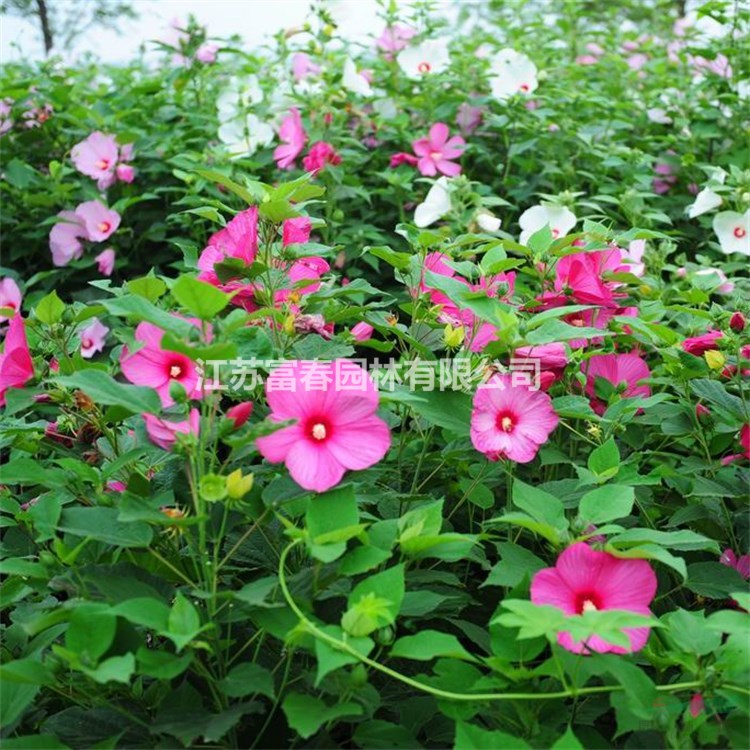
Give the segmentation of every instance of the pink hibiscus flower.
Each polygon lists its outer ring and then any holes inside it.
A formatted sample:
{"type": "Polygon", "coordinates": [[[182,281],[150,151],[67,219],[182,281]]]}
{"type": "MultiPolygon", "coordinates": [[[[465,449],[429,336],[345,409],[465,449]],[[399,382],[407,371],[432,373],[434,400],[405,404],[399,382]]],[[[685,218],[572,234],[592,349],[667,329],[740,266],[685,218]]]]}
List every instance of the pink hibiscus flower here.
{"type": "Polygon", "coordinates": [[[460,136],[449,137],[449,129],[447,125],[439,122],[434,124],[430,129],[428,137],[416,140],[412,145],[414,152],[419,158],[417,167],[422,175],[429,176],[436,176],[438,172],[450,177],[461,174],[461,166],[451,161],[460,157],[464,151],[465,145],[464,139],[460,136]]]}
{"type": "Polygon", "coordinates": [[[279,169],[292,169],[298,156],[302,151],[307,140],[306,133],[303,127],[300,114],[297,108],[291,108],[287,117],[283,120],[279,130],[279,136],[283,143],[274,149],[274,158],[279,169]]]}
{"type": "Polygon", "coordinates": [[[621,250],[616,247],[601,251],[573,253],[562,257],[555,266],[554,290],[567,295],[578,304],[590,304],[611,306],[615,304],[615,290],[619,284],[604,279],[604,274],[628,270],[622,264],[621,250]]]}
{"type": "Polygon", "coordinates": [[[188,398],[198,399],[202,398],[201,379],[195,363],[186,355],[161,348],[161,342],[165,331],[150,323],[142,321],[135,330],[135,340],[144,344],[135,352],[130,355],[126,346],[123,350],[121,366],[124,375],[131,383],[154,388],[158,393],[165,408],[171,405],[175,402],[170,395],[170,386],[173,381],[180,383],[185,389],[188,398]]]}
{"type": "Polygon", "coordinates": [[[602,378],[615,387],[623,398],[646,397],[651,395],[650,386],[641,384],[643,380],[650,378],[651,374],[647,364],[638,354],[632,353],[606,354],[594,355],[580,366],[587,378],[585,391],[591,400],[592,408],[600,415],[606,411],[607,405],[597,397],[595,387],[597,378],[602,378]]]}
{"type": "Polygon", "coordinates": [[[276,422],[295,420],[296,424],[281,429],[256,441],[260,453],[272,463],[284,462],[294,480],[306,490],[323,492],[338,484],[347,470],[365,469],[379,462],[386,455],[391,443],[390,431],[386,423],[375,414],[379,401],[377,390],[369,374],[355,363],[343,359],[332,362],[290,361],[274,370],[266,382],[266,395],[271,412],[270,419],[276,422]]]}
{"type": "Polygon", "coordinates": [[[88,136],[85,140],[75,145],[71,152],[71,158],[76,169],[83,174],[97,180],[97,185],[101,191],[111,186],[116,180],[116,169],[119,153],[117,144],[114,136],[95,131],[88,136]]]}
{"type": "Polygon", "coordinates": [[[80,332],[81,356],[88,359],[94,356],[97,352],[101,352],[104,348],[107,334],[111,330],[96,318],[94,318],[88,326],[80,332]]]}
{"type": "Polygon", "coordinates": [[[247,422],[253,410],[253,403],[249,401],[242,402],[231,407],[226,411],[226,417],[232,421],[234,429],[238,429],[247,422]]]}
{"type": "Polygon", "coordinates": [[[121,218],[117,212],[106,207],[99,200],[85,202],[79,205],[75,211],[76,216],[82,221],[88,239],[94,242],[101,242],[106,240],[116,231],[119,226],[121,218]]]}
{"type": "Polygon", "coordinates": [[[105,276],[110,276],[114,270],[116,254],[113,248],[107,248],[96,256],[94,260],[96,261],[99,272],[105,276]]]}
{"type": "Polygon", "coordinates": [[[305,53],[300,52],[293,55],[292,60],[292,70],[293,76],[296,82],[302,81],[307,77],[311,75],[318,75],[321,71],[320,66],[312,62],[310,56],[305,53]]]}
{"type": "Polygon", "coordinates": [[[145,422],[148,437],[157,446],[167,451],[171,450],[174,445],[178,434],[198,436],[200,427],[200,412],[193,407],[190,412],[187,420],[177,422],[167,421],[154,415],[145,413],[142,415],[145,422]]]}
{"type": "Polygon", "coordinates": [[[695,337],[685,339],[682,343],[681,346],[684,351],[695,356],[702,356],[705,352],[719,349],[717,341],[723,338],[723,332],[715,330],[710,330],[706,333],[695,337]]]}
{"type": "MultiPolygon", "coordinates": [[[[0,279],[0,308],[12,311],[12,315],[19,312],[21,307],[22,297],[21,291],[15,281],[9,277],[0,279]]],[[[5,322],[9,318],[0,314],[0,322],[5,322]]]]}
{"type": "Polygon", "coordinates": [[[559,421],[549,396],[544,392],[530,389],[527,385],[514,384],[512,373],[497,373],[478,389],[474,397],[470,431],[472,444],[492,462],[504,458],[520,463],[528,463],[534,459],[539,449],[547,440],[559,421]]]}
{"type": "Polygon", "coordinates": [[[322,170],[327,164],[336,165],[341,164],[341,158],[332,145],[324,141],[317,141],[310,149],[308,153],[303,159],[303,168],[307,171],[316,174],[322,170]]]}
{"type": "Polygon", "coordinates": [[[310,218],[305,216],[301,216],[290,219],[284,221],[282,227],[282,244],[285,247],[291,244],[303,244],[308,242],[310,237],[312,226],[310,218]]]}
{"type": "Polygon", "coordinates": [[[83,253],[83,246],[80,239],[88,239],[88,235],[82,218],[77,213],[70,211],[60,211],[57,216],[59,220],[52,228],[49,235],[49,244],[52,255],[53,265],[60,267],[68,265],[73,260],[79,259],[83,253]]]}
{"type": "Polygon", "coordinates": [[[396,24],[392,26],[386,26],[376,41],[377,47],[387,53],[395,53],[400,51],[408,45],[409,40],[415,36],[417,32],[414,28],[404,25],[396,24]]]}
{"type": "Polygon", "coordinates": [[[403,152],[399,152],[391,156],[389,164],[390,168],[395,168],[403,164],[406,164],[410,166],[416,166],[419,160],[417,157],[411,154],[403,152]]]}
{"type": "MultiPolygon", "coordinates": [[[[578,542],[563,550],[554,567],[542,569],[535,574],[531,586],[531,599],[534,604],[554,606],[566,615],[578,615],[591,610],[619,610],[647,616],[652,614],[649,608],[657,589],[657,578],[649,564],[644,560],[618,558],[606,552],[594,550],[586,543],[578,542]]],[[[644,647],[650,634],[650,627],[622,629],[631,642],[628,648],[612,645],[595,634],[585,642],[575,642],[569,632],[558,633],[558,643],[568,651],[586,654],[593,652],[623,654],[638,651],[644,647]]]]}
{"type": "Polygon", "coordinates": [[[0,355],[0,406],[5,406],[5,394],[9,388],[22,388],[34,375],[33,363],[27,341],[24,322],[20,314],[16,313],[11,319],[6,332],[2,353],[0,355]]]}

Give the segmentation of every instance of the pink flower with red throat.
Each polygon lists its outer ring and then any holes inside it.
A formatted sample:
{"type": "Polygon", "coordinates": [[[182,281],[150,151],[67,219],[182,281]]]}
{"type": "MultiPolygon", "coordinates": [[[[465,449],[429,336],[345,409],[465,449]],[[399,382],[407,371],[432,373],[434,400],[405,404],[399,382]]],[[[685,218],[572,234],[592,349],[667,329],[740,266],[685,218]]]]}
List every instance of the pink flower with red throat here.
{"type": "Polygon", "coordinates": [[[295,420],[295,424],[281,429],[270,435],[256,439],[256,443],[261,454],[272,463],[284,462],[294,480],[305,489],[322,493],[339,483],[347,470],[362,470],[374,465],[384,457],[392,443],[388,425],[375,414],[379,401],[377,390],[369,374],[355,363],[343,359],[332,362],[295,361],[287,362],[272,372],[266,382],[266,394],[273,422],[295,420]]]}
{"type": "MultiPolygon", "coordinates": [[[[11,317],[20,311],[22,300],[22,294],[16,282],[10,277],[0,279],[0,310],[4,309],[6,312],[10,312],[11,317]]],[[[5,315],[0,314],[0,322],[5,322],[9,318],[5,315]]]]}
{"type": "Polygon", "coordinates": [[[723,338],[723,332],[715,330],[710,330],[706,333],[695,337],[685,339],[681,345],[684,351],[695,356],[702,356],[705,352],[719,349],[717,341],[723,338]]]}
{"type": "Polygon", "coordinates": [[[88,359],[92,358],[96,353],[101,352],[104,348],[107,334],[111,330],[96,318],[94,318],[87,327],[82,330],[80,334],[81,352],[82,357],[88,359]]]}
{"type": "MultiPolygon", "coordinates": [[[[618,558],[606,552],[595,550],[585,543],[578,542],[563,550],[554,567],[542,569],[535,574],[531,584],[531,600],[534,604],[553,606],[568,616],[577,615],[596,610],[619,610],[645,616],[652,616],[649,607],[657,591],[657,577],[646,560],[618,558]]],[[[622,629],[631,642],[627,648],[611,644],[594,634],[585,642],[575,642],[569,632],[558,633],[558,643],[567,650],[578,654],[607,653],[625,654],[638,651],[644,647],[650,634],[650,627],[622,629]]]]}
{"type": "Polygon", "coordinates": [[[614,387],[622,398],[647,397],[651,395],[651,388],[641,382],[650,378],[651,374],[647,364],[638,354],[632,353],[623,354],[604,354],[594,355],[580,366],[587,378],[585,391],[591,400],[592,409],[601,415],[606,411],[607,405],[596,395],[596,383],[597,379],[605,380],[614,387]]]}
{"type": "Polygon", "coordinates": [[[143,417],[149,439],[156,445],[164,450],[168,451],[173,448],[179,434],[186,435],[198,436],[200,429],[200,412],[194,408],[189,411],[188,419],[177,422],[165,420],[152,414],[144,413],[143,417]]]}
{"type": "Polygon", "coordinates": [[[419,158],[417,167],[422,175],[429,176],[435,176],[439,173],[451,177],[461,174],[461,166],[453,161],[461,156],[465,147],[465,140],[460,136],[449,137],[449,129],[447,125],[439,122],[431,127],[428,137],[416,140],[412,145],[414,152],[419,158]]]}
{"type": "Polygon", "coordinates": [[[99,201],[95,200],[82,203],[75,210],[76,216],[82,221],[88,239],[94,242],[102,242],[106,240],[116,231],[119,226],[121,218],[117,212],[106,207],[99,201]]]}
{"type": "Polygon", "coordinates": [[[9,388],[22,388],[28,381],[34,377],[34,370],[30,352],[27,341],[24,322],[18,312],[11,319],[6,332],[2,353],[0,353],[0,406],[5,406],[5,395],[9,388]]]}
{"type": "Polygon", "coordinates": [[[557,426],[559,419],[547,394],[523,384],[514,384],[512,373],[497,373],[478,389],[474,397],[470,433],[473,446],[491,460],[507,459],[519,463],[528,463],[534,459],[539,449],[547,440],[557,426]]]}
{"type": "Polygon", "coordinates": [[[71,158],[76,169],[83,174],[97,180],[98,188],[103,190],[111,186],[116,180],[116,167],[118,162],[119,150],[114,136],[95,131],[84,140],[74,146],[71,152],[71,158]]]}
{"type": "Polygon", "coordinates": [[[334,148],[331,144],[323,141],[317,141],[310,149],[308,153],[303,159],[303,168],[307,171],[316,174],[322,170],[326,165],[330,164],[335,166],[341,163],[341,158],[334,148]]]}
{"type": "Polygon", "coordinates": [[[569,361],[568,353],[564,344],[557,342],[533,346],[518,347],[513,354],[513,360],[528,360],[532,362],[538,362],[540,373],[540,385],[543,390],[547,390],[554,382],[562,377],[563,372],[569,361]]]}
{"type": "Polygon", "coordinates": [[[144,345],[132,354],[124,347],[121,365],[124,376],[132,383],[153,388],[157,391],[165,408],[175,403],[170,394],[170,387],[173,381],[183,385],[189,399],[198,399],[202,397],[201,379],[195,363],[187,356],[178,352],[166,350],[161,347],[164,331],[151,323],[143,322],[137,326],[134,339],[144,345]]]}
{"type": "Polygon", "coordinates": [[[622,264],[622,256],[619,248],[613,247],[606,250],[591,252],[572,253],[561,258],[556,265],[554,287],[555,291],[567,295],[577,303],[607,306],[615,306],[615,289],[620,285],[604,279],[604,274],[627,270],[622,264]]]}
{"type": "Polygon", "coordinates": [[[296,159],[302,151],[307,139],[306,133],[303,127],[300,114],[297,108],[291,108],[287,117],[283,120],[279,130],[279,136],[283,144],[278,146],[274,151],[274,158],[279,169],[293,169],[296,159]]]}
{"type": "Polygon", "coordinates": [[[68,265],[71,261],[79,259],[83,253],[83,246],[80,239],[88,239],[88,235],[82,218],[77,213],[70,211],[62,211],[57,215],[58,221],[52,228],[49,235],[49,244],[52,255],[53,265],[60,267],[68,265]]]}

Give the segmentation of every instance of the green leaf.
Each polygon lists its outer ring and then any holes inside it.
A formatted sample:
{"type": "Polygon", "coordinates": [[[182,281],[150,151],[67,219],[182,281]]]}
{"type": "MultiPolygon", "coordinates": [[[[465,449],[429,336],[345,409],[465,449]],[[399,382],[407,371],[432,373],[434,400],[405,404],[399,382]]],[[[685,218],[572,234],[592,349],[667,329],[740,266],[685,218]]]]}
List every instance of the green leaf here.
{"type": "Polygon", "coordinates": [[[610,438],[603,444],[597,447],[590,455],[588,461],[588,469],[601,480],[606,480],[616,475],[619,471],[620,459],[620,452],[614,439],[610,438]]]}
{"type": "Polygon", "coordinates": [[[63,743],[56,737],[44,734],[46,735],[26,735],[3,739],[3,750],[69,750],[70,746],[63,743]]]}
{"type": "Polygon", "coordinates": [[[54,676],[51,670],[39,661],[37,656],[10,661],[0,665],[0,680],[30,685],[42,685],[54,683],[54,676]]]}
{"type": "Polygon", "coordinates": [[[96,369],[87,369],[76,372],[71,375],[56,378],[56,382],[65,387],[73,389],[80,389],[98,404],[110,406],[119,406],[132,413],[159,413],[161,409],[161,401],[156,391],[151,388],[120,383],[104,371],[96,369]]]}
{"type": "Polygon", "coordinates": [[[733,592],[744,589],[744,580],[738,571],[726,565],[716,562],[698,562],[687,566],[687,578],[686,587],[698,595],[715,599],[728,598],[733,592]]]}
{"type": "Polygon", "coordinates": [[[41,688],[39,685],[19,683],[8,680],[0,680],[0,725],[4,727],[10,727],[23,713],[32,702],[41,688]]]}
{"type": "Polygon", "coordinates": [[[118,512],[115,508],[101,507],[74,507],[63,510],[57,530],[77,536],[85,537],[120,547],[147,547],[153,538],[153,531],[148,524],[140,522],[121,523],[118,519],[118,512]]]}
{"type": "Polygon", "coordinates": [[[551,750],[584,750],[584,747],[574,734],[570,726],[568,726],[565,733],[551,746],[551,750]]]}
{"type": "Polygon", "coordinates": [[[266,194],[265,186],[259,182],[253,182],[250,186],[246,187],[241,185],[222,173],[216,170],[202,169],[198,169],[194,171],[205,179],[221,185],[242,199],[250,206],[256,204],[264,198],[266,194]]]}
{"type": "MultiPolygon", "coordinates": [[[[405,593],[404,564],[398,564],[367,578],[355,586],[348,598],[349,611],[356,613],[357,617],[350,615],[349,622],[358,622],[361,626],[363,617],[368,616],[375,618],[380,624],[375,627],[393,623],[399,612],[405,593]]],[[[362,632],[362,626],[352,635],[366,635],[373,630],[362,632]]]]}
{"type": "Polygon", "coordinates": [[[65,309],[65,305],[60,299],[55,290],[53,290],[38,303],[34,309],[35,317],[41,322],[47,325],[52,325],[58,323],[61,319],[65,309]]]}
{"type": "Polygon", "coordinates": [[[162,280],[152,275],[148,275],[135,279],[129,280],[126,284],[127,290],[133,294],[143,297],[150,302],[153,302],[160,298],[167,290],[167,284],[162,280]]]}
{"type": "Polygon", "coordinates": [[[457,721],[455,735],[454,750],[528,750],[532,747],[523,740],[513,735],[497,730],[489,731],[462,721],[457,721]]]}
{"type": "Polygon", "coordinates": [[[195,329],[195,325],[188,320],[160,309],[144,298],[139,296],[124,296],[119,298],[102,300],[101,303],[111,315],[132,317],[139,321],[146,321],[152,323],[166,332],[170,332],[177,337],[187,339],[195,329]]]}
{"type": "Polygon", "coordinates": [[[727,392],[726,387],[718,381],[709,379],[695,379],[690,381],[690,387],[693,393],[702,400],[706,401],[719,408],[725,411],[734,418],[747,422],[750,418],[741,399],[727,392]]]}
{"type": "Polygon", "coordinates": [[[559,532],[567,530],[568,524],[562,503],[557,498],[538,487],[534,487],[516,479],[513,483],[512,496],[514,505],[526,512],[537,521],[548,524],[559,532]]]}
{"type": "Polygon", "coordinates": [[[193,660],[193,654],[188,652],[179,657],[164,650],[155,650],[142,646],[136,651],[137,669],[138,673],[161,680],[170,680],[181,674],[189,667],[193,660]]]}
{"type": "Polygon", "coordinates": [[[180,592],[178,592],[168,617],[168,630],[166,634],[174,643],[178,652],[192,641],[201,631],[201,626],[199,613],[191,601],[180,592]]]}
{"type": "Polygon", "coordinates": [[[414,750],[421,747],[409,730],[400,725],[377,719],[372,719],[358,725],[353,737],[354,743],[360,747],[370,750],[414,750]]]}
{"type": "Polygon", "coordinates": [[[362,707],[358,704],[351,702],[338,703],[329,707],[321,700],[309,695],[292,692],[285,697],[282,707],[289,726],[304,739],[311,737],[327,722],[346,716],[358,716],[362,714],[362,707]]]}
{"type": "Polygon", "coordinates": [[[174,285],[171,290],[172,295],[179,304],[192,314],[203,320],[211,320],[229,304],[230,296],[208,283],[187,275],[182,275],[174,285]]]}
{"type": "Polygon", "coordinates": [[[705,616],[705,611],[690,612],[682,609],[678,609],[662,617],[662,622],[666,623],[668,627],[667,635],[675,644],[680,651],[691,653],[702,656],[712,653],[720,647],[722,640],[722,633],[712,628],[705,616]]]}
{"type": "Polygon", "coordinates": [[[579,508],[579,515],[585,521],[596,524],[627,517],[632,511],[635,499],[634,488],[618,485],[607,485],[588,492],[581,498],[579,508]]]}
{"type": "MultiPolygon", "coordinates": [[[[328,674],[343,666],[359,663],[357,657],[335,647],[320,639],[315,639],[314,649],[317,661],[317,668],[315,682],[316,688],[328,674]]],[[[375,646],[374,641],[368,637],[354,637],[345,633],[343,629],[337,626],[331,625],[322,628],[327,634],[339,640],[345,641],[350,646],[364,656],[368,656],[375,646]]]]}
{"type": "Polygon", "coordinates": [[[129,599],[118,604],[110,610],[113,615],[119,616],[134,624],[142,626],[155,631],[160,634],[165,634],[168,629],[170,610],[168,606],[160,600],[148,597],[140,597],[129,599]]]}
{"type": "Polygon", "coordinates": [[[610,539],[610,543],[617,547],[629,547],[649,543],[683,551],[691,551],[704,550],[714,552],[717,556],[721,553],[718,542],[709,538],[686,529],[672,532],[667,532],[650,529],[634,528],[625,531],[610,539]]]}
{"type": "Polygon", "coordinates": [[[124,684],[128,684],[135,670],[135,656],[131,653],[120,656],[114,656],[100,663],[96,669],[81,669],[85,674],[95,681],[101,684],[105,684],[111,682],[116,682],[124,684]]]}
{"type": "Polygon", "coordinates": [[[508,542],[502,542],[497,544],[500,560],[491,570],[487,578],[481,586],[497,586],[514,587],[527,578],[530,580],[534,573],[545,567],[546,563],[534,554],[522,546],[508,542]]]}
{"type": "Polygon", "coordinates": [[[273,200],[262,203],[259,208],[259,214],[261,218],[274,223],[280,223],[287,219],[294,218],[300,215],[299,211],[295,210],[291,203],[287,200],[281,199],[279,200],[273,200]]]}
{"type": "Polygon", "coordinates": [[[342,575],[351,576],[360,574],[378,566],[390,558],[391,554],[390,551],[381,549],[373,546],[359,546],[348,553],[341,561],[339,565],[339,570],[342,575]]]}
{"type": "MultiPolygon", "coordinates": [[[[306,514],[306,525],[313,543],[322,544],[333,540],[332,532],[356,528],[358,534],[359,526],[359,513],[354,491],[352,485],[345,485],[314,497],[310,500],[306,514]]],[[[334,541],[344,541],[338,536],[334,541]]]]}
{"type": "Polygon", "coordinates": [[[255,663],[248,662],[238,665],[231,670],[224,679],[219,682],[219,687],[226,696],[235,698],[255,694],[261,694],[274,701],[275,697],[273,674],[268,670],[255,663]]]}
{"type": "Polygon", "coordinates": [[[65,635],[65,642],[66,648],[78,655],[84,663],[96,664],[101,656],[105,654],[112,644],[115,636],[117,623],[116,618],[111,612],[105,611],[97,605],[91,605],[83,604],[76,608],[71,616],[70,623],[65,635]]]}
{"type": "Polygon", "coordinates": [[[412,636],[406,636],[399,639],[392,646],[390,656],[405,658],[421,661],[428,661],[437,657],[447,657],[471,661],[478,660],[468,652],[454,635],[428,629],[423,630],[412,636]]]}

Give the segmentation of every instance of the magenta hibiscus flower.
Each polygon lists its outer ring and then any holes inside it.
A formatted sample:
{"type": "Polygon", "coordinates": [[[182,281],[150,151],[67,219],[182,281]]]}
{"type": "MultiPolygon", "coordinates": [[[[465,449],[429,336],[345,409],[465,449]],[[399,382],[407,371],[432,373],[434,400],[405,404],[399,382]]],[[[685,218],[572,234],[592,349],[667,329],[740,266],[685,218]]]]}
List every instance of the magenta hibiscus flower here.
{"type": "Polygon", "coordinates": [[[387,424],[375,415],[379,401],[376,387],[369,374],[355,363],[344,360],[325,362],[296,360],[284,363],[270,374],[266,384],[266,397],[271,410],[270,419],[276,423],[294,419],[296,423],[257,440],[257,445],[262,455],[272,463],[285,463],[293,479],[305,489],[322,493],[338,484],[346,471],[366,469],[382,460],[391,445],[391,437],[387,424]]]}
{"type": "Polygon", "coordinates": [[[299,111],[295,108],[291,108],[288,115],[282,122],[279,131],[279,136],[283,143],[276,148],[273,156],[277,163],[277,167],[281,169],[293,169],[295,161],[303,149],[307,139],[306,133],[303,127],[299,111]]]}
{"type": "Polygon", "coordinates": [[[513,375],[509,373],[497,373],[478,389],[474,397],[470,431],[472,443],[476,449],[493,461],[505,458],[520,463],[528,463],[534,459],[541,445],[546,442],[560,420],[553,408],[550,397],[542,391],[530,389],[527,385],[513,384],[513,375]]]}
{"type": "Polygon", "coordinates": [[[200,374],[194,362],[187,356],[178,352],[162,349],[161,342],[164,336],[164,331],[151,323],[143,322],[136,327],[135,336],[136,342],[142,342],[143,346],[131,355],[125,346],[124,350],[121,366],[124,376],[133,384],[154,388],[158,393],[165,408],[175,403],[169,394],[171,384],[174,380],[183,386],[189,398],[202,398],[200,374]]]}
{"type": "Polygon", "coordinates": [[[584,389],[591,400],[592,408],[600,415],[606,411],[606,404],[596,397],[596,379],[601,378],[620,390],[620,395],[625,398],[642,397],[647,397],[651,395],[651,390],[648,385],[640,384],[644,380],[650,378],[651,374],[647,364],[638,354],[631,353],[623,354],[607,354],[595,355],[582,364],[582,370],[588,378],[584,389]]]}
{"type": "MultiPolygon", "coordinates": [[[[645,560],[618,558],[606,552],[595,550],[585,543],[580,542],[572,545],[562,552],[554,567],[542,569],[535,574],[531,586],[531,599],[534,604],[554,606],[566,615],[578,615],[591,610],[619,610],[647,616],[652,614],[649,608],[657,589],[656,574],[645,560]]],[[[558,643],[572,653],[609,652],[621,654],[634,652],[642,649],[649,637],[650,627],[622,629],[630,641],[630,648],[625,648],[611,644],[594,635],[585,642],[575,642],[569,632],[559,632],[558,643]]]]}
{"type": "Polygon", "coordinates": [[[449,137],[449,127],[443,123],[436,123],[431,127],[428,137],[416,140],[412,145],[414,152],[419,158],[417,166],[421,174],[427,176],[435,176],[438,172],[450,177],[460,175],[462,166],[451,161],[460,157],[464,151],[465,145],[464,139],[460,136],[449,137]]]}
{"type": "Polygon", "coordinates": [[[33,363],[27,341],[24,322],[20,314],[16,313],[11,319],[6,332],[3,349],[0,355],[0,406],[5,406],[5,394],[9,388],[22,388],[34,375],[33,363]]]}

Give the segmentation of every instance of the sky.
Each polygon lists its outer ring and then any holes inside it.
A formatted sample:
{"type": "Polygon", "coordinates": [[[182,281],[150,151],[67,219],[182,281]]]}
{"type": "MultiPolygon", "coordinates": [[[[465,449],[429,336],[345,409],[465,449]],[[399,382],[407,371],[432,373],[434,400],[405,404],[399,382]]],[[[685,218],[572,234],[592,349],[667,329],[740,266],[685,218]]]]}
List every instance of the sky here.
{"type": "MultiPolygon", "coordinates": [[[[142,42],[163,36],[171,19],[176,17],[184,19],[192,13],[202,25],[206,25],[210,36],[225,37],[238,33],[243,37],[247,48],[252,48],[280,29],[302,24],[311,4],[311,0],[130,0],[140,17],[134,21],[120,21],[122,35],[104,28],[95,29],[79,40],[73,53],[92,52],[106,62],[125,62],[134,55],[142,42]]],[[[0,62],[43,58],[43,50],[36,21],[12,16],[3,16],[0,20],[0,62]]],[[[337,15],[341,20],[341,30],[348,38],[358,38],[372,32],[378,33],[382,24],[377,15],[378,6],[375,0],[335,0],[337,15]]],[[[67,0],[47,0],[51,3],[65,3],[67,0]]]]}

